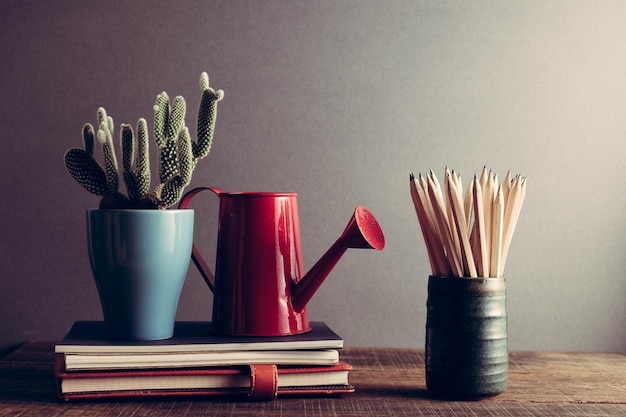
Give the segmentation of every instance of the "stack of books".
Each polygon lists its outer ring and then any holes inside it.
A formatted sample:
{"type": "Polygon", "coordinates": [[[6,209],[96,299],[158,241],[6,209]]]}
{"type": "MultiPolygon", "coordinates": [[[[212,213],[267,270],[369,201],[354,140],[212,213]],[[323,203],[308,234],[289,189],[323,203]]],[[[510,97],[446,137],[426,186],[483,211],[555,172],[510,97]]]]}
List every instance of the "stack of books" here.
{"type": "Polygon", "coordinates": [[[172,339],[144,342],[112,341],[105,337],[104,323],[96,321],[77,321],[65,337],[55,345],[55,373],[59,397],[65,400],[145,396],[187,396],[200,395],[245,396],[261,399],[268,399],[286,395],[322,395],[351,393],[356,389],[347,380],[352,366],[340,360],[339,351],[343,346],[343,340],[323,322],[311,322],[311,332],[299,335],[274,337],[257,337],[225,336],[212,333],[209,322],[177,322],[172,339]]]}

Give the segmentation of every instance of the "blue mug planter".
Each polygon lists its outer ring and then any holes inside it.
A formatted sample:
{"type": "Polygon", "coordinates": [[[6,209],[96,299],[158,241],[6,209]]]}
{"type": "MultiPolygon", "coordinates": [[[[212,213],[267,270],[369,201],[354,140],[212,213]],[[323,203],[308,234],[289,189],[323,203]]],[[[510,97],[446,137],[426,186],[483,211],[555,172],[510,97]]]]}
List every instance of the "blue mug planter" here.
{"type": "Polygon", "coordinates": [[[192,249],[194,217],[194,211],[190,209],[180,210],[139,210],[89,209],[87,213],[88,247],[91,266],[100,297],[107,335],[110,339],[129,340],[158,340],[172,337],[178,302],[189,264],[192,249]]]}

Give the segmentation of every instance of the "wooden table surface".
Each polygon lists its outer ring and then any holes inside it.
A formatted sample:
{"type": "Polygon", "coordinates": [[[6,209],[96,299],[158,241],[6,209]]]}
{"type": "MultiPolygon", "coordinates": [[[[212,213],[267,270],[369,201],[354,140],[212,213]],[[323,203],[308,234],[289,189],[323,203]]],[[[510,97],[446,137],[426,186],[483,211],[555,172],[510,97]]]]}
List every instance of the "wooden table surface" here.
{"type": "Polygon", "coordinates": [[[0,416],[61,415],[84,416],[193,416],[197,415],[212,416],[433,416],[463,417],[468,416],[626,416],[626,355],[604,353],[568,353],[510,352],[509,387],[503,395],[477,401],[447,401],[431,398],[425,386],[423,351],[406,349],[344,348],[340,357],[354,366],[349,379],[357,388],[356,393],[332,398],[316,397],[285,398],[267,402],[234,401],[200,397],[181,400],[171,400],[63,402],[57,399],[53,369],[53,342],[29,342],[0,360],[0,416]]]}

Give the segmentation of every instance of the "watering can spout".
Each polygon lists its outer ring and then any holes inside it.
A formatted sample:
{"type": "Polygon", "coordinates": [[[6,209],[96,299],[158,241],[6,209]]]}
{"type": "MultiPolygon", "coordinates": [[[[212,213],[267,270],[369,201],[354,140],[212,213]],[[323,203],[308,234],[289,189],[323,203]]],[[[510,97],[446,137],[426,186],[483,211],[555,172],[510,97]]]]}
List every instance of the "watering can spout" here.
{"type": "Polygon", "coordinates": [[[332,245],[304,277],[297,282],[293,287],[291,292],[292,298],[292,304],[295,311],[302,311],[318,289],[348,248],[361,248],[381,250],[385,247],[385,240],[381,227],[373,215],[364,207],[360,206],[355,209],[354,213],[344,231],[337,241],[332,245]]]}

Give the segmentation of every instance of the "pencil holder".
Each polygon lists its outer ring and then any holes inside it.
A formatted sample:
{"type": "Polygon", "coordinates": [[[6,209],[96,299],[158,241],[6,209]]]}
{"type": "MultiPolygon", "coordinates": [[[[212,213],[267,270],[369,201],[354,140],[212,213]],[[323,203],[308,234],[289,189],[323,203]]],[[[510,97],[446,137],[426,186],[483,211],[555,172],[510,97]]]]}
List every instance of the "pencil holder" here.
{"type": "Polygon", "coordinates": [[[426,382],[428,390],[436,396],[463,399],[477,398],[498,395],[506,390],[508,381],[508,358],[506,288],[504,278],[466,278],[430,276],[428,283],[427,315],[425,352],[426,382]]]}

